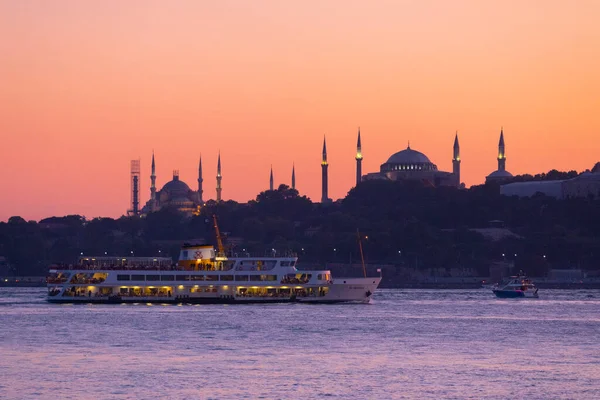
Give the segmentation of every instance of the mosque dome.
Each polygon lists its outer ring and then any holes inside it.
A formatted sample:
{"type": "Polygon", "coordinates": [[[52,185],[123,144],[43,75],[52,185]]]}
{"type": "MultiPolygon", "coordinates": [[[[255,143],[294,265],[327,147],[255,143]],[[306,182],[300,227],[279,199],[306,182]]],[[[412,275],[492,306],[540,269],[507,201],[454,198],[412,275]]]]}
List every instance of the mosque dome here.
{"type": "Polygon", "coordinates": [[[188,185],[184,182],[180,180],[178,175],[174,175],[172,180],[166,183],[163,187],[161,191],[163,193],[168,193],[171,199],[183,198],[187,198],[189,193],[191,190],[188,185]]]}
{"type": "Polygon", "coordinates": [[[424,154],[420,152],[407,147],[407,148],[392,155],[387,161],[387,163],[398,164],[406,164],[427,163],[432,164],[428,157],[424,154]]]}
{"type": "Polygon", "coordinates": [[[513,177],[513,176],[510,172],[503,170],[496,170],[487,176],[487,179],[504,179],[513,177]]]}
{"type": "Polygon", "coordinates": [[[381,167],[381,172],[402,171],[437,171],[437,166],[431,162],[429,158],[424,154],[418,151],[411,149],[409,145],[407,148],[392,155],[381,167]]]}

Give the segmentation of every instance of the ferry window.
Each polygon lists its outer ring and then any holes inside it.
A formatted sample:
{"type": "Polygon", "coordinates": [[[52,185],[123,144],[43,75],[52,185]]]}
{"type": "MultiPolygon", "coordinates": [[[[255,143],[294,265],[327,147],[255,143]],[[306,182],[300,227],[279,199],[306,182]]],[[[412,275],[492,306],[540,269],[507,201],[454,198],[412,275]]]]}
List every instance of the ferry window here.
{"type": "Polygon", "coordinates": [[[145,279],[145,275],[132,275],[131,278],[131,280],[136,281],[144,281],[145,279]]]}
{"type": "Polygon", "coordinates": [[[129,281],[130,279],[130,275],[117,275],[117,280],[120,281],[129,281]]]}
{"type": "Polygon", "coordinates": [[[276,281],[277,279],[277,275],[263,275],[264,281],[276,281]]]}
{"type": "Polygon", "coordinates": [[[176,280],[178,281],[182,281],[186,280],[188,281],[190,280],[190,276],[186,275],[176,275],[176,280]]]}
{"type": "Polygon", "coordinates": [[[188,256],[188,252],[189,251],[186,250],[182,251],[182,254],[183,258],[187,258],[188,256]]]}
{"type": "Polygon", "coordinates": [[[202,281],[204,280],[204,276],[202,275],[192,275],[191,278],[191,280],[196,281],[202,281]]]}
{"type": "Polygon", "coordinates": [[[281,266],[284,267],[289,266],[290,264],[290,262],[288,261],[281,261],[281,266]]]}
{"type": "Polygon", "coordinates": [[[235,275],[235,281],[248,281],[248,275],[235,275]]]}
{"type": "Polygon", "coordinates": [[[233,281],[234,279],[233,275],[221,275],[221,280],[224,281],[233,281]]]}
{"type": "Polygon", "coordinates": [[[206,275],[205,280],[208,281],[217,281],[219,277],[218,275],[206,275]]]}
{"type": "Polygon", "coordinates": [[[174,281],[175,278],[174,275],[162,275],[161,277],[161,281],[174,281]]]}
{"type": "Polygon", "coordinates": [[[146,275],[146,280],[149,281],[158,281],[160,280],[160,276],[158,275],[146,275]]]}
{"type": "Polygon", "coordinates": [[[261,275],[250,275],[250,281],[261,281],[262,279],[261,280],[261,275]]]}
{"type": "Polygon", "coordinates": [[[295,261],[290,261],[290,266],[294,266],[295,265],[295,261]]]}

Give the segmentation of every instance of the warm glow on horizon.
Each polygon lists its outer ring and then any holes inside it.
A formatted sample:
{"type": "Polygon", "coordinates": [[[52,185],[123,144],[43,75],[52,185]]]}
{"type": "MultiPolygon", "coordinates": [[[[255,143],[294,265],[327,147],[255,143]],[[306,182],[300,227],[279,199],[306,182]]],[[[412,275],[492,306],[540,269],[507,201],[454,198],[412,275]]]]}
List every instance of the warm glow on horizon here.
{"type": "Polygon", "coordinates": [[[41,1],[0,0],[0,184],[0,222],[18,214],[28,220],[67,214],[119,217],[130,206],[129,166],[132,159],[141,159],[141,199],[144,204],[150,196],[150,168],[153,149],[155,154],[157,190],[172,178],[173,169],[194,191],[197,187],[198,158],[202,152],[204,200],[215,199],[217,155],[221,151],[223,200],[247,201],[268,188],[271,164],[276,184],[290,184],[294,164],[297,190],[318,202],[321,197],[321,162],[324,133],[327,137],[329,195],[333,200],[345,196],[355,183],[357,127],[361,127],[362,174],[378,171],[381,164],[410,141],[412,148],[426,154],[442,171],[452,171],[453,144],[456,130],[460,139],[461,179],[468,186],[481,183],[497,166],[499,133],[503,126],[506,145],[506,170],[516,174],[589,169],[600,159],[600,29],[600,1],[525,1],[485,2],[474,0],[276,2],[272,1],[41,1]]]}

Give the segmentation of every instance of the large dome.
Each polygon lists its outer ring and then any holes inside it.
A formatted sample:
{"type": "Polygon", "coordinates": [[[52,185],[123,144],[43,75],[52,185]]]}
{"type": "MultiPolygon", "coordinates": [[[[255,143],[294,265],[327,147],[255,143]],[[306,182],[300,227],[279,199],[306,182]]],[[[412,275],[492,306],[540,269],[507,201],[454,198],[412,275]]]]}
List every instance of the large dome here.
{"type": "Polygon", "coordinates": [[[486,178],[489,179],[501,179],[510,178],[514,176],[509,172],[504,170],[496,170],[488,175],[486,178]]]}
{"type": "Polygon", "coordinates": [[[437,171],[437,166],[431,162],[427,156],[420,152],[412,149],[411,150],[410,146],[403,150],[392,155],[385,163],[381,165],[380,172],[385,173],[399,171],[405,171],[405,173],[411,173],[421,171],[437,171]]]}
{"type": "Polygon", "coordinates": [[[173,199],[181,197],[186,198],[191,189],[189,187],[186,183],[180,180],[178,176],[174,176],[172,181],[170,181],[163,186],[161,192],[168,192],[171,198],[173,199]]]}
{"type": "Polygon", "coordinates": [[[412,149],[409,147],[406,149],[398,152],[392,155],[387,161],[387,163],[392,164],[431,164],[431,162],[427,156],[420,152],[412,149]]]}

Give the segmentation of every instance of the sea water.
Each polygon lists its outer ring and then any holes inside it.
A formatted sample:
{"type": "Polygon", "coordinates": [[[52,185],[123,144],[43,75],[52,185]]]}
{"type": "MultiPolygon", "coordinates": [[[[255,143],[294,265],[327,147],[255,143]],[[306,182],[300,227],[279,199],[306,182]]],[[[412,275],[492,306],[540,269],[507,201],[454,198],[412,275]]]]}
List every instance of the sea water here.
{"type": "Polygon", "coordinates": [[[600,399],[600,290],[540,290],[540,299],[496,299],[490,290],[377,290],[370,304],[311,305],[303,304],[235,305],[58,305],[45,303],[45,288],[0,288],[0,398],[7,399],[164,399],[255,399],[259,398],[298,399],[333,398],[345,399],[444,398],[600,399]]]}

